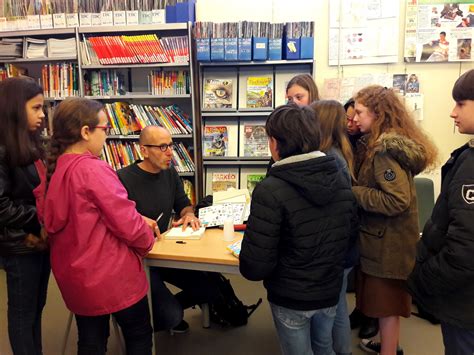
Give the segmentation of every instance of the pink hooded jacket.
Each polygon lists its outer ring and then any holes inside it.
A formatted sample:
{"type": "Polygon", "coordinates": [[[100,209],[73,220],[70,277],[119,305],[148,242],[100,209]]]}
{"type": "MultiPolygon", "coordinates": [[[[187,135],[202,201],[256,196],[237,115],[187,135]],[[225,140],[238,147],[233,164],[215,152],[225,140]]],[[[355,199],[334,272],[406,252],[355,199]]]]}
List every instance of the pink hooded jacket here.
{"type": "Polygon", "coordinates": [[[50,237],[51,253],[51,267],[67,307],[75,314],[93,316],[113,313],[131,306],[144,297],[148,290],[148,284],[141,260],[152,247],[154,242],[153,233],[136,210],[134,202],[128,200],[126,191],[109,165],[90,154],[65,154],[59,157],[56,169],[51,179],[46,196],[44,197],[44,181],[35,191],[40,219],[44,219],[44,226],[50,237]]]}

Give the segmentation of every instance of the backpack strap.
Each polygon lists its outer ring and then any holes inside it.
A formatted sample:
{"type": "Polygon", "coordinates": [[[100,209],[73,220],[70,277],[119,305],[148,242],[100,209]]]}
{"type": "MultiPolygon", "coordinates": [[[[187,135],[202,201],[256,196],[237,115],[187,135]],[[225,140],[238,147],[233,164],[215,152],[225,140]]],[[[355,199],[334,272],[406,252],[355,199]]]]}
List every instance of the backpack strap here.
{"type": "Polygon", "coordinates": [[[253,313],[259,306],[262,302],[262,298],[259,298],[257,302],[257,303],[252,305],[246,306],[248,312],[247,313],[247,317],[250,317],[253,313]]]}

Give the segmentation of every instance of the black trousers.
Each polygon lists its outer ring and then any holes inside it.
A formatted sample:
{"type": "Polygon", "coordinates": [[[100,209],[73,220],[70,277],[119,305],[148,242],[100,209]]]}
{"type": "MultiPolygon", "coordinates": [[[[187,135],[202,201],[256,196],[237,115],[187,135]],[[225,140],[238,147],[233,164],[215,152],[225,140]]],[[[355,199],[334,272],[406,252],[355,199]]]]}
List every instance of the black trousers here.
{"type": "MultiPolygon", "coordinates": [[[[140,301],[125,309],[112,314],[115,318],[121,329],[125,340],[127,355],[152,355],[152,329],[150,321],[150,315],[147,297],[145,295],[140,301]]],[[[87,316],[75,315],[78,331],[78,355],[102,355],[106,353],[107,345],[107,341],[109,334],[109,322],[110,314],[98,316],[87,316]]]]}

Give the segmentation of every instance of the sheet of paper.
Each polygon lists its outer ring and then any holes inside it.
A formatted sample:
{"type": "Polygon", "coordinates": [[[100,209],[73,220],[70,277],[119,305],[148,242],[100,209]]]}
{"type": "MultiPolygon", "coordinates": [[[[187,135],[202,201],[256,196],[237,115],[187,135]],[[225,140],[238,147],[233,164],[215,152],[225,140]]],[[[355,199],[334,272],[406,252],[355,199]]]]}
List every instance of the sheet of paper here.
{"type": "Polygon", "coordinates": [[[165,237],[167,239],[200,239],[204,233],[206,227],[202,227],[195,231],[190,227],[188,227],[183,231],[181,226],[179,227],[175,227],[166,232],[165,237]]]}

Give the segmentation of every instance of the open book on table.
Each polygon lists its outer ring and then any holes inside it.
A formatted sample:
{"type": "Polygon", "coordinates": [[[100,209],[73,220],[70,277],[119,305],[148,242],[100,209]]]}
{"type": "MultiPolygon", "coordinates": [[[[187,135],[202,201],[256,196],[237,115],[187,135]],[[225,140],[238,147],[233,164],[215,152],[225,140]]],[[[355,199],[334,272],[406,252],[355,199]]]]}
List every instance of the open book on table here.
{"type": "Polygon", "coordinates": [[[188,227],[183,231],[181,226],[177,227],[175,227],[164,233],[165,239],[188,240],[196,240],[201,239],[204,234],[205,230],[204,226],[195,231],[190,227],[188,227]]]}

